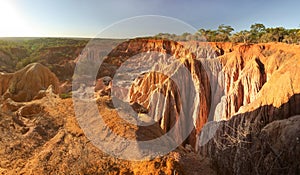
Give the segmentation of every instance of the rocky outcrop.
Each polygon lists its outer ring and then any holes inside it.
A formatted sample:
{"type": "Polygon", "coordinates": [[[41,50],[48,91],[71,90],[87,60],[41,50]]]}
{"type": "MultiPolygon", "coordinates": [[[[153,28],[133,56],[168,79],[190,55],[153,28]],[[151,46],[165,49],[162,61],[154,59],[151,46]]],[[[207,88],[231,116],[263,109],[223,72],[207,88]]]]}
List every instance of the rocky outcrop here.
{"type": "Polygon", "coordinates": [[[95,85],[95,89],[94,89],[97,94],[101,96],[110,95],[111,93],[111,80],[113,80],[109,77],[104,77],[102,78],[101,78],[97,80],[95,85]]]}
{"type": "Polygon", "coordinates": [[[262,142],[261,150],[262,156],[259,163],[258,161],[258,171],[264,172],[268,172],[270,174],[298,174],[300,169],[299,156],[300,158],[300,127],[299,129],[300,123],[300,115],[287,119],[275,121],[265,126],[261,131],[259,137],[262,142]]]}
{"type": "Polygon", "coordinates": [[[115,71],[111,72],[107,76],[113,77],[112,95],[125,101],[132,103],[137,103],[149,110],[149,115],[158,123],[165,132],[168,132],[172,127],[176,127],[176,138],[183,141],[186,139],[185,143],[195,146],[196,142],[196,134],[206,122],[208,117],[210,106],[210,97],[211,93],[209,85],[209,78],[200,60],[195,59],[195,55],[193,54],[181,44],[173,41],[150,39],[134,39],[122,43],[113,50],[104,61],[105,66],[100,67],[100,72],[106,72],[109,63],[111,67],[116,66],[115,71]],[[184,135],[188,132],[194,133],[187,138],[187,136],[184,135]],[[180,119],[182,123],[175,125],[180,119]],[[142,76],[138,75],[145,72],[142,76]],[[186,128],[192,128],[190,131],[186,128]]]}
{"type": "Polygon", "coordinates": [[[279,84],[278,75],[294,73],[295,69],[289,69],[289,65],[295,65],[300,55],[295,51],[299,50],[299,46],[294,45],[292,46],[280,43],[258,44],[209,43],[193,42],[186,42],[178,43],[164,40],[146,39],[137,39],[124,42],[115,48],[104,61],[104,64],[102,73],[106,72],[105,76],[114,77],[112,91],[116,91],[112,94],[132,103],[138,103],[148,109],[151,117],[160,124],[164,131],[167,132],[174,126],[179,117],[180,109],[195,98],[184,94],[178,94],[178,89],[185,87],[187,91],[192,90],[187,88],[191,83],[195,88],[199,100],[196,105],[192,108],[191,112],[199,107],[199,113],[196,115],[188,112],[184,115],[192,118],[195,129],[185,143],[195,146],[197,139],[195,139],[203,126],[208,121],[216,121],[227,120],[236,114],[254,110],[264,105],[268,105],[273,104],[277,107],[284,103],[283,99],[287,100],[291,95],[295,94],[292,83],[299,82],[298,79],[281,78],[285,87],[281,89],[284,94],[276,95],[277,91],[271,90],[263,87],[274,87],[275,84],[279,84]],[[183,67],[187,68],[192,78],[190,83],[186,76],[178,77],[180,83],[174,82],[171,78],[178,69],[176,66],[166,63],[166,60],[172,62],[170,57],[162,55],[167,55],[175,57],[183,67]],[[265,93],[272,93],[267,103],[265,93]],[[152,70],[146,69],[151,66],[154,67],[152,70]],[[117,84],[114,90],[114,79],[117,84]],[[134,70],[130,65],[134,65],[134,70]],[[109,66],[112,70],[108,71],[109,66]],[[133,82],[132,86],[129,82],[133,82]],[[147,60],[146,65],[144,60],[147,60]]]}
{"type": "MultiPolygon", "coordinates": [[[[135,58],[135,62],[141,62],[145,59],[156,68],[137,77],[131,86],[128,97],[131,103],[137,102],[147,108],[151,117],[167,132],[173,127],[175,122],[180,119],[179,115],[183,112],[187,116],[192,116],[195,129],[184,143],[193,145],[197,149],[196,141],[199,135],[199,150],[201,154],[210,157],[214,162],[220,174],[262,174],[271,172],[275,174],[292,174],[299,171],[299,164],[293,162],[299,162],[297,156],[292,156],[292,149],[284,151],[284,147],[273,149],[277,144],[272,138],[270,143],[265,140],[265,128],[268,124],[275,125],[276,120],[289,120],[289,118],[300,114],[299,108],[300,102],[299,96],[300,90],[299,86],[300,76],[298,72],[300,64],[300,54],[298,45],[288,45],[279,43],[257,44],[199,43],[174,43],[166,41],[137,40],[124,43],[114,54],[121,53],[126,56],[116,65],[122,68],[122,64],[127,62],[129,58],[141,52],[154,51],[170,54],[180,60],[183,66],[187,68],[192,76],[192,84],[187,77],[180,79],[179,83],[173,81],[167,70],[178,70],[164,62],[159,66],[155,66],[154,60],[155,56],[143,55],[141,59],[135,58]],[[190,86],[191,84],[195,86],[200,100],[196,103],[200,108],[199,116],[179,110],[182,107],[195,99],[183,93],[178,93],[180,88],[190,86]],[[208,121],[220,121],[218,122],[211,122],[207,125],[203,125],[208,121]],[[289,156],[293,161],[286,161],[289,156]],[[167,72],[166,75],[160,72],[167,72]],[[255,162],[252,160],[260,160],[255,162]]],[[[297,142],[287,139],[283,145],[291,143],[293,148],[298,149],[297,142]]],[[[289,130],[295,135],[288,138],[297,137],[297,130],[294,126],[289,130]]],[[[177,136],[180,137],[181,128],[174,127],[178,130],[177,136]]],[[[295,125],[299,122],[293,120],[295,125]]],[[[195,111],[194,105],[191,109],[195,111]]],[[[140,64],[139,68],[144,66],[140,64]]]]}
{"type": "MultiPolygon", "coordinates": [[[[166,40],[146,39],[135,39],[121,43],[107,55],[98,73],[96,82],[89,76],[76,77],[87,85],[78,84],[78,88],[72,88],[84,93],[87,88],[92,92],[83,95],[94,97],[94,91],[98,92],[96,103],[107,127],[97,131],[102,141],[109,140],[107,147],[132,155],[132,150],[118,147],[116,138],[120,136],[134,140],[152,140],[172,131],[174,137],[167,141],[174,140],[184,144],[187,149],[181,147],[163,157],[144,162],[134,163],[113,158],[108,156],[93,145],[78,125],[73,112],[71,99],[62,100],[52,93],[58,93],[58,81],[55,75],[41,64],[32,64],[13,74],[4,73],[0,74],[0,95],[4,98],[0,110],[1,141],[5,144],[0,144],[0,172],[13,174],[34,172],[45,174],[63,172],[71,174],[77,171],[89,174],[98,173],[108,170],[121,174],[136,174],[146,172],[157,174],[164,172],[168,174],[181,173],[184,166],[189,169],[188,174],[202,172],[192,170],[202,160],[192,152],[197,149],[201,155],[212,160],[215,169],[221,174],[297,174],[299,170],[299,119],[300,111],[300,88],[299,84],[300,76],[300,46],[276,43],[262,44],[248,44],[185,42],[180,43],[166,40]],[[152,124],[148,126],[136,126],[125,121],[118,114],[126,116],[135,122],[152,124]],[[137,115],[122,111],[126,101],[137,115]],[[115,106],[115,102],[120,102],[121,106],[115,106]],[[34,102],[23,102],[34,99],[34,102]],[[109,137],[114,132],[115,137],[109,137]]],[[[71,63],[64,78],[64,66],[55,69],[61,79],[68,79],[74,68],[75,61],[71,60],[60,62],[60,59],[53,60],[48,57],[47,62],[60,63],[64,65],[71,63]]],[[[70,80],[60,87],[65,94],[71,91],[70,80]]],[[[95,121],[91,118],[82,117],[92,125],[95,121]]],[[[164,147],[170,143],[164,142],[160,146],[164,147]]],[[[83,97],[77,99],[90,99],[83,97]]]]}
{"type": "MultiPolygon", "coordinates": [[[[12,103],[13,108],[7,108],[5,113],[0,112],[0,139],[2,143],[0,147],[0,172],[4,174],[31,174],[35,173],[42,174],[60,173],[75,174],[79,173],[86,174],[101,174],[105,173],[120,174],[173,174],[177,175],[186,174],[191,174],[204,172],[216,174],[211,168],[208,160],[203,161],[198,158],[195,153],[189,153],[183,148],[177,149],[164,156],[145,161],[133,161],[118,159],[105,153],[94,145],[90,139],[86,137],[74,115],[73,103],[73,99],[61,99],[54,96],[45,96],[47,97],[29,102],[12,102],[8,98],[7,103],[12,103]]],[[[106,122],[105,130],[100,132],[102,140],[111,139],[109,146],[115,148],[115,151],[123,151],[117,146],[121,144],[115,141],[113,137],[109,137],[107,131],[110,127],[114,133],[126,138],[142,140],[156,138],[163,134],[162,129],[157,125],[145,128],[130,124],[119,117],[116,110],[104,107],[107,96],[98,98],[99,111],[106,122]]],[[[90,122],[94,122],[91,118],[85,117],[90,122]]]]}
{"type": "MultiPolygon", "coordinates": [[[[298,82],[298,79],[293,79],[297,77],[285,78],[281,77],[283,81],[277,81],[283,72],[287,76],[295,71],[294,67],[291,69],[290,65],[295,65],[295,61],[299,59],[299,54],[298,52],[299,46],[295,46],[291,47],[284,44],[259,44],[251,45],[238,45],[234,47],[231,52],[224,55],[219,58],[223,66],[222,71],[224,74],[224,96],[225,100],[219,104],[219,108],[223,111],[219,119],[228,119],[235,114],[239,112],[245,112],[244,107],[250,104],[253,105],[257,98],[264,96],[267,93],[273,93],[267,104],[272,104],[272,98],[277,97],[278,98],[275,106],[278,107],[283,99],[287,100],[288,95],[286,94],[282,96],[278,95],[271,87],[285,82],[286,88],[281,88],[283,92],[288,93],[291,95],[296,93],[291,91],[289,86],[293,83],[298,82]],[[263,86],[269,86],[269,88],[264,88],[270,91],[263,90],[263,86]],[[286,82],[288,79],[290,82],[286,82]]],[[[254,109],[267,103],[264,103],[251,108],[254,109]]]]}
{"type": "MultiPolygon", "coordinates": [[[[227,109],[229,108],[228,102],[233,100],[234,104],[242,105],[227,121],[217,122],[213,123],[210,128],[214,127],[217,128],[215,133],[208,133],[212,130],[205,127],[200,136],[201,153],[212,158],[220,174],[297,174],[299,171],[299,159],[297,155],[294,155],[294,150],[299,149],[299,144],[297,143],[298,131],[294,126],[299,124],[298,119],[292,117],[300,114],[300,97],[299,99],[300,88],[299,84],[300,78],[298,71],[300,67],[299,61],[300,57],[298,50],[299,46],[290,46],[279,44],[279,49],[270,44],[259,45],[258,49],[261,49],[261,56],[254,55],[253,60],[257,61],[259,58],[260,62],[257,65],[259,71],[253,72],[245,77],[239,76],[233,86],[242,93],[236,93],[235,98],[227,98],[227,109]],[[201,142],[202,138],[212,134],[213,138],[206,144],[201,142]],[[239,85],[240,80],[251,82],[252,76],[255,82],[251,87],[250,83],[239,85]],[[245,84],[247,89],[257,87],[256,92],[250,95],[249,90],[244,92],[245,84]],[[293,149],[286,149],[287,144],[293,149]],[[288,139],[281,139],[284,135],[288,139]],[[264,85],[260,80],[265,80],[264,85]],[[245,103],[245,98],[250,101],[245,103]],[[264,75],[261,79],[258,75],[264,75]],[[291,124],[288,126],[283,126],[286,124],[291,124]],[[289,130],[289,134],[285,131],[289,130]],[[281,146],[277,143],[280,142],[281,146]]],[[[246,64],[251,62],[251,58],[246,64]]],[[[246,66],[242,72],[246,71],[246,66]]]]}
{"type": "Polygon", "coordinates": [[[15,101],[29,101],[35,98],[38,94],[40,90],[45,90],[51,85],[53,85],[53,89],[54,93],[59,93],[59,83],[57,77],[46,67],[38,63],[34,63],[29,65],[22,69],[14,73],[0,73],[0,95],[5,99],[10,98],[15,101]]]}
{"type": "Polygon", "coordinates": [[[199,149],[202,156],[206,157],[210,157],[213,161],[214,168],[221,174],[298,174],[295,172],[299,171],[299,158],[295,151],[300,149],[297,139],[299,136],[298,128],[294,127],[299,124],[298,117],[292,117],[300,114],[299,104],[300,100],[298,93],[290,98],[290,100],[278,108],[271,105],[268,105],[260,107],[255,110],[233,116],[232,118],[227,121],[216,122],[211,125],[210,128],[215,127],[217,131],[211,130],[205,127],[200,136],[200,140],[206,136],[206,135],[213,134],[212,138],[207,144],[203,143],[199,149]],[[285,147],[289,144],[289,148],[285,147]],[[281,138],[286,137],[286,139],[281,138]]]}

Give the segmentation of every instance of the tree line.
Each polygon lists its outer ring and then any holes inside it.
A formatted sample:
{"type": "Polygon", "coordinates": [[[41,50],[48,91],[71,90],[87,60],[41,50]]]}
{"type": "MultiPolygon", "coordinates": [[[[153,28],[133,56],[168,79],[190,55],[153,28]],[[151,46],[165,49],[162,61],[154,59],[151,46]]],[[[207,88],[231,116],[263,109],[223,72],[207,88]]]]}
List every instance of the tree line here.
{"type": "Polygon", "coordinates": [[[165,38],[177,41],[186,41],[193,40],[198,41],[221,42],[232,42],[255,43],[278,42],[282,42],[290,44],[295,43],[300,43],[300,29],[287,29],[283,27],[266,28],[264,24],[256,23],[251,25],[249,30],[244,30],[234,33],[234,28],[228,25],[223,24],[218,26],[217,30],[206,29],[200,28],[197,32],[193,34],[189,33],[184,33],[180,35],[165,33],[160,33],[155,36],[157,38],[165,38]]]}

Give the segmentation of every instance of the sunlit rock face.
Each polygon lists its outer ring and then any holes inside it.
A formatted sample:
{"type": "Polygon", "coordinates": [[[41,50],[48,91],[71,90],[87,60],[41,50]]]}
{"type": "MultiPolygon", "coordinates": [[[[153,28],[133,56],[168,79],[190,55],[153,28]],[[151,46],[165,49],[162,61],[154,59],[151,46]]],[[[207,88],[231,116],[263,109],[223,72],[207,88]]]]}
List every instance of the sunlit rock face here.
{"type": "MultiPolygon", "coordinates": [[[[300,100],[299,96],[300,88],[299,84],[300,78],[299,70],[300,66],[300,47],[296,45],[276,44],[261,44],[242,46],[236,53],[232,53],[225,55],[220,58],[224,64],[225,82],[225,97],[221,109],[226,112],[222,118],[229,120],[216,123],[212,126],[216,128],[212,139],[207,143],[200,143],[200,149],[201,154],[211,157],[220,174],[265,174],[269,173],[274,174],[296,174],[299,169],[298,156],[294,151],[299,149],[299,143],[296,139],[299,137],[297,125],[299,126],[299,121],[297,115],[300,115],[300,100]],[[238,69],[234,66],[231,71],[229,65],[238,65],[238,69]],[[285,145],[288,145],[294,149],[288,149],[285,145]]],[[[200,140],[210,134],[208,128],[203,130],[200,135],[200,140]]]]}
{"type": "MultiPolygon", "coordinates": [[[[297,80],[292,80],[287,77],[282,79],[286,87],[278,92],[272,88],[275,84],[282,84],[275,80],[283,74],[293,74],[291,69],[286,65],[297,64],[299,46],[290,47],[284,44],[245,44],[223,43],[189,42],[175,42],[166,40],[148,39],[135,39],[124,42],[111,51],[106,58],[102,67],[105,73],[103,76],[109,76],[113,78],[112,82],[112,94],[125,101],[132,103],[137,103],[143,106],[149,110],[149,114],[155,121],[159,123],[162,129],[167,132],[172,128],[182,113],[187,124],[191,119],[195,129],[191,133],[184,143],[195,146],[197,140],[197,136],[207,121],[217,121],[228,120],[235,115],[256,109],[266,104],[273,104],[277,107],[294,94],[291,82],[297,82],[297,80]],[[182,74],[177,72],[182,68],[188,70],[188,74],[182,74]],[[273,90],[263,90],[267,87],[273,90]],[[194,90],[197,95],[192,95],[194,90]],[[179,92],[181,89],[186,89],[182,92],[179,92]],[[270,97],[264,95],[271,94],[270,97]]],[[[181,137],[183,128],[179,127],[177,135],[181,137]]]]}
{"type": "MultiPolygon", "coordinates": [[[[270,170],[262,167],[271,167],[270,162],[274,162],[273,170],[274,174],[283,174],[294,173],[297,157],[283,146],[278,146],[280,142],[275,141],[276,133],[282,130],[280,137],[287,137],[291,139],[298,139],[296,127],[287,127],[287,122],[294,126],[299,125],[299,120],[291,117],[300,114],[299,84],[300,46],[280,43],[245,44],[224,43],[186,42],[177,43],[172,41],[149,39],[137,39],[124,42],[113,50],[104,61],[107,75],[113,78],[112,82],[112,95],[130,103],[137,103],[147,109],[149,116],[160,125],[164,132],[168,132],[175,127],[177,140],[185,138],[183,133],[187,132],[186,128],[192,125],[194,128],[185,140],[183,144],[190,144],[202,154],[211,157],[221,174],[249,174],[253,173],[264,174],[270,170]],[[283,164],[271,153],[283,150],[283,164]],[[293,165],[292,171],[285,170],[283,165],[293,165]],[[181,67],[187,70],[186,74],[179,71],[181,67]],[[286,158],[292,155],[292,162],[286,158]],[[254,164],[252,160],[260,160],[254,164]],[[287,132],[295,133],[288,136],[287,132]],[[178,121],[183,125],[176,125],[178,121]]],[[[290,143],[296,150],[298,143],[291,140],[285,140],[284,143],[290,143]]]]}
{"type": "Polygon", "coordinates": [[[112,81],[112,95],[130,103],[137,103],[143,106],[149,110],[149,114],[155,122],[159,123],[162,129],[166,132],[170,131],[175,126],[176,139],[181,140],[188,144],[195,145],[196,141],[196,134],[207,121],[210,109],[211,97],[211,93],[209,79],[208,75],[202,65],[201,60],[197,60],[195,56],[188,48],[181,44],[173,41],[149,39],[138,39],[125,42],[114,49],[108,56],[104,63],[114,63],[118,68],[109,76],[114,77],[112,81]],[[113,61],[117,59],[122,62],[113,61]],[[181,123],[176,125],[176,121],[181,123]]]}
{"type": "Polygon", "coordinates": [[[11,98],[12,100],[21,102],[24,101],[29,101],[33,100],[40,90],[46,90],[51,85],[53,85],[53,89],[54,93],[58,93],[59,89],[59,83],[58,79],[55,74],[51,72],[48,68],[38,63],[33,63],[18,71],[14,73],[0,73],[0,94],[4,99],[11,98]]]}
{"type": "MultiPolygon", "coordinates": [[[[178,42],[154,39],[136,39],[123,42],[106,55],[97,76],[93,78],[85,76],[79,77],[87,86],[78,86],[78,91],[89,89],[93,101],[96,90],[97,102],[100,112],[110,128],[119,135],[133,139],[150,140],[164,135],[173,129],[174,140],[184,144],[189,151],[198,150],[199,154],[209,157],[219,174],[297,174],[299,170],[299,138],[300,90],[300,46],[276,43],[262,44],[246,44],[191,42],[178,42]],[[130,107],[137,113],[136,122],[151,123],[153,127],[132,125],[121,118],[119,114],[123,114],[132,119],[131,113],[120,113],[116,101],[123,105],[128,102],[130,107]]],[[[43,163],[48,162],[53,172],[64,170],[66,166],[56,166],[66,161],[68,166],[78,170],[78,166],[84,166],[84,162],[91,162],[90,167],[96,167],[106,156],[88,141],[75,119],[72,99],[60,99],[55,95],[59,87],[57,77],[45,67],[39,64],[32,64],[13,74],[4,73],[0,74],[1,115],[5,144],[1,149],[6,151],[0,154],[8,161],[2,162],[9,172],[17,173],[30,170],[37,172],[44,172],[43,163]],[[67,145],[70,156],[65,156],[67,145]],[[82,161],[74,161],[78,157],[83,157],[82,161]],[[24,169],[14,170],[20,165],[24,169]],[[12,137],[6,136],[13,133],[12,137]]],[[[71,91],[70,82],[61,85],[61,89],[65,94],[71,91]]],[[[107,147],[113,147],[118,144],[110,144],[116,139],[112,138],[107,147]]],[[[107,140],[108,131],[104,130],[102,137],[107,140]]],[[[116,159],[108,159],[114,167],[116,159]]],[[[86,174],[90,174],[97,168],[91,168],[86,174]]],[[[116,160],[121,165],[125,164],[120,160],[116,160]]],[[[132,150],[126,150],[129,156],[132,150]]],[[[131,165],[128,161],[126,167],[131,165]]],[[[95,62],[100,61],[95,58],[95,62]]]]}

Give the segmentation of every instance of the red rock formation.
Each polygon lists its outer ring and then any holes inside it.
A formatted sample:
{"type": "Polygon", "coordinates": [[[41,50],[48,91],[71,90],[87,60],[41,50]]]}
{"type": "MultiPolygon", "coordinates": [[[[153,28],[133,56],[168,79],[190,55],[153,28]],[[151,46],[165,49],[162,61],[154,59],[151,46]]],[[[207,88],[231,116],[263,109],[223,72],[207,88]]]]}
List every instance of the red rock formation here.
{"type": "Polygon", "coordinates": [[[111,78],[109,77],[104,77],[99,79],[96,81],[95,90],[94,88],[95,92],[97,92],[99,96],[111,95],[111,78]]]}
{"type": "MultiPolygon", "coordinates": [[[[299,144],[292,140],[300,136],[294,133],[298,132],[297,128],[292,126],[299,125],[299,120],[291,117],[300,114],[300,97],[299,99],[300,87],[299,83],[300,79],[299,69],[300,67],[300,54],[298,45],[274,44],[259,44],[240,47],[241,51],[236,52],[241,57],[230,60],[231,53],[221,58],[225,66],[225,73],[229,72],[227,80],[227,85],[224,109],[228,111],[225,116],[229,120],[213,124],[217,129],[212,139],[205,145],[202,144],[201,151],[204,155],[206,154],[212,158],[220,174],[264,174],[268,173],[273,174],[295,174],[299,168],[298,157],[294,154],[294,150],[285,148],[287,144],[295,149],[299,149],[299,144]],[[240,61],[241,64],[232,64],[240,68],[233,67],[234,69],[230,70],[228,64],[240,61]],[[281,137],[280,145],[275,141],[277,137],[281,137]],[[290,122],[291,127],[283,126],[290,122]],[[282,139],[284,137],[288,137],[290,139],[282,139]],[[229,78],[230,72],[233,77],[229,78]],[[288,135],[286,127],[290,132],[288,135]],[[283,123],[279,127],[279,123],[283,123]]],[[[208,128],[201,133],[200,140],[213,133],[204,132],[210,130],[208,128]]]]}
{"type": "MultiPolygon", "coordinates": [[[[193,145],[197,149],[197,139],[200,134],[200,152],[210,157],[221,174],[296,174],[299,168],[299,121],[299,117],[292,117],[300,114],[300,81],[300,46],[276,43],[264,44],[201,43],[177,43],[172,41],[149,39],[137,39],[124,42],[107,55],[97,77],[108,76],[114,77],[126,62],[131,61],[135,65],[117,77],[124,81],[114,85],[121,90],[113,95],[130,101],[135,111],[139,113],[145,113],[149,111],[149,115],[143,114],[138,115],[148,121],[150,115],[157,123],[152,127],[142,127],[129,124],[120,118],[109,97],[105,96],[98,99],[99,111],[103,113],[107,125],[117,134],[140,140],[156,138],[175,128],[175,134],[178,140],[182,139],[186,128],[195,127],[184,143],[193,145]],[[153,71],[143,72],[145,67],[143,60],[147,60],[147,66],[154,66],[153,71]],[[175,73],[181,67],[186,69],[188,74],[175,73]],[[210,120],[220,121],[210,123],[211,129],[204,124],[210,120]],[[141,53],[147,53],[140,57],[129,59],[141,53]],[[205,131],[213,131],[213,127],[217,128],[215,133],[205,133],[205,131]],[[176,121],[182,121],[183,125],[176,126],[176,121]],[[174,61],[169,57],[163,54],[175,56],[174,61]],[[127,80],[132,80],[133,84],[128,85],[127,80]],[[176,64],[167,64],[172,60],[176,64]],[[104,99],[110,102],[105,104],[104,99]],[[141,73],[141,76],[133,76],[141,73]]],[[[6,143],[12,144],[1,147],[4,162],[0,162],[7,172],[14,172],[20,162],[22,168],[16,171],[21,173],[29,170],[41,172],[45,162],[53,172],[62,171],[74,173],[65,169],[58,160],[62,160],[67,166],[72,166],[79,156],[84,163],[92,160],[91,167],[97,166],[105,156],[88,141],[76,122],[71,109],[72,103],[71,99],[64,101],[58,98],[37,100],[38,105],[27,103],[17,103],[11,100],[20,101],[27,101],[32,99],[37,95],[43,97],[43,93],[39,93],[41,89],[45,89],[52,84],[56,92],[58,88],[58,82],[56,77],[46,68],[38,64],[33,64],[13,74],[0,74],[0,94],[7,99],[0,108],[5,112],[14,112],[14,116],[0,115],[6,119],[0,121],[4,129],[4,134],[13,133],[14,137],[3,137],[6,143]],[[51,102],[56,104],[57,109],[52,109],[51,102]],[[36,123],[35,116],[40,117],[40,123],[36,123]],[[14,138],[23,141],[16,144],[14,138]],[[15,159],[19,155],[26,157],[15,159]],[[48,115],[39,116],[40,112],[48,115]],[[61,118],[62,113],[67,119],[61,118]],[[69,152],[65,151],[67,145],[69,152]]],[[[74,166],[83,166],[82,169],[88,169],[87,173],[96,173],[94,169],[77,162],[74,166]]],[[[107,89],[101,78],[97,85],[96,89],[107,89]]],[[[123,167],[127,172],[141,172],[123,167]]],[[[113,161],[107,157],[111,167],[113,161]]],[[[155,166],[155,161],[145,165],[151,165],[155,166]]],[[[81,77],[84,83],[87,77],[81,77]]],[[[174,166],[170,166],[170,174],[174,166]]],[[[103,138],[107,139],[104,131],[103,138]]],[[[104,161],[101,165],[108,163],[104,161]]],[[[125,162],[116,161],[121,164],[125,162]]]]}
{"type": "MultiPolygon", "coordinates": [[[[116,66],[115,71],[110,71],[110,76],[113,77],[119,67],[130,58],[140,53],[158,52],[171,55],[175,57],[190,71],[192,78],[200,99],[198,103],[200,107],[199,115],[193,119],[196,129],[192,134],[194,138],[199,132],[204,124],[209,120],[227,120],[239,112],[243,112],[247,108],[255,109],[265,103],[251,107],[253,104],[260,104],[257,100],[260,96],[264,96],[263,92],[266,93],[263,87],[268,85],[273,76],[281,66],[295,64],[290,62],[295,61],[296,55],[295,50],[299,49],[299,45],[292,48],[284,44],[246,44],[186,42],[178,43],[169,41],[149,39],[137,39],[135,40],[130,40],[121,44],[112,51],[104,62],[108,65],[112,66],[116,66]]],[[[155,120],[160,123],[162,128],[167,131],[171,128],[177,120],[180,112],[179,107],[192,99],[180,99],[185,94],[178,94],[178,86],[169,77],[157,72],[167,71],[173,66],[167,65],[156,66],[156,72],[150,72],[139,77],[130,88],[129,96],[131,103],[136,102],[149,109],[151,108],[151,102],[155,106],[150,112],[155,120]],[[160,93],[163,95],[154,96],[160,93]],[[154,110],[159,108],[161,110],[154,110]]],[[[137,63],[146,60],[151,65],[155,65],[155,59],[148,55],[144,55],[142,59],[135,58],[137,63]]],[[[195,139],[190,138],[186,143],[195,144],[195,139]]],[[[182,84],[188,84],[184,78],[181,78],[182,84]]],[[[286,67],[282,72],[290,71],[286,67]]],[[[292,83],[286,82],[287,87],[292,83]]],[[[289,92],[290,96],[295,93],[289,92]]],[[[271,87],[274,82],[270,82],[271,87]]],[[[282,96],[278,98],[282,101],[282,96]]],[[[274,93],[271,98],[276,96],[274,93]]],[[[270,102],[266,104],[272,104],[271,100],[270,102]]],[[[271,92],[277,92],[273,90],[271,92]]]]}
{"type": "MultiPolygon", "coordinates": [[[[203,67],[200,60],[196,60],[194,55],[181,44],[173,41],[150,39],[137,39],[130,40],[121,44],[110,53],[104,63],[118,66],[116,69],[127,64],[128,68],[124,71],[133,77],[134,73],[131,68],[135,67],[141,70],[138,74],[146,70],[145,66],[140,64],[146,64],[153,68],[153,71],[145,74],[136,80],[132,86],[126,88],[130,90],[128,95],[120,95],[117,91],[125,87],[119,86],[114,89],[114,84],[112,90],[117,97],[122,96],[121,99],[125,99],[128,97],[130,102],[136,102],[144,106],[145,108],[150,109],[150,114],[155,121],[159,123],[163,130],[167,132],[174,127],[176,128],[176,135],[177,139],[184,141],[187,128],[194,127],[193,134],[184,142],[195,146],[196,140],[196,135],[207,121],[210,107],[210,89],[208,76],[203,67]],[[175,122],[182,120],[181,126],[175,126],[175,122]],[[187,72],[177,72],[181,68],[187,70],[187,72]],[[180,115],[185,118],[180,120],[180,115]],[[199,107],[201,102],[201,109],[199,107]],[[126,63],[131,61],[132,63],[126,63]],[[179,92],[181,88],[182,92],[179,92]]],[[[116,83],[124,80],[116,78],[116,83]]],[[[115,76],[116,72],[112,72],[110,76],[115,76]]],[[[123,74],[122,77],[130,79],[123,74]]],[[[120,94],[125,94],[123,90],[120,94]]]]}
{"type": "Polygon", "coordinates": [[[46,67],[38,63],[34,63],[27,66],[25,68],[14,73],[0,73],[0,95],[4,97],[4,99],[10,98],[16,101],[30,101],[38,94],[40,90],[47,90],[48,86],[53,85],[53,89],[56,94],[59,90],[59,83],[57,77],[46,67]]]}

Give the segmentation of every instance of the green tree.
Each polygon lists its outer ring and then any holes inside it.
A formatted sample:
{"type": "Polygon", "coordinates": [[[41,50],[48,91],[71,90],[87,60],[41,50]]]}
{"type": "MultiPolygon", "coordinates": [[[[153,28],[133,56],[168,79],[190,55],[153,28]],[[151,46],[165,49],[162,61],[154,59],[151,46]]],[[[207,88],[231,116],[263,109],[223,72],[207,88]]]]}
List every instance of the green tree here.
{"type": "Polygon", "coordinates": [[[180,41],[194,40],[197,41],[220,42],[224,42],[228,41],[235,42],[251,43],[266,42],[284,42],[289,44],[294,43],[300,43],[300,29],[286,29],[282,27],[266,28],[264,24],[259,23],[255,23],[250,26],[250,30],[244,30],[237,32],[233,33],[234,29],[231,26],[222,24],[218,26],[217,30],[206,29],[202,28],[198,30],[195,34],[185,33],[181,35],[162,33],[155,35],[164,38],[172,38],[173,40],[180,41]]]}
{"type": "Polygon", "coordinates": [[[264,25],[259,23],[256,23],[250,26],[250,34],[251,32],[250,38],[252,42],[260,42],[261,37],[265,32],[266,29],[264,25]]]}
{"type": "Polygon", "coordinates": [[[249,31],[245,30],[235,33],[231,38],[231,41],[234,42],[239,42],[248,43],[250,42],[250,38],[251,34],[249,31]]]}
{"type": "Polygon", "coordinates": [[[250,30],[251,32],[260,33],[265,32],[265,28],[266,29],[264,25],[259,23],[254,23],[256,24],[251,25],[250,29],[252,30],[250,30]]]}
{"type": "Polygon", "coordinates": [[[205,40],[210,42],[214,42],[217,41],[217,37],[218,33],[217,31],[208,29],[209,30],[203,29],[199,29],[198,31],[200,34],[204,39],[205,40]]]}
{"type": "Polygon", "coordinates": [[[217,34],[218,41],[224,41],[222,42],[229,41],[229,37],[231,36],[231,32],[235,31],[234,30],[231,26],[227,26],[223,24],[221,24],[218,28],[217,33],[218,31],[218,36],[217,34]]]}
{"type": "Polygon", "coordinates": [[[284,38],[284,37],[287,33],[286,29],[282,27],[278,27],[274,28],[268,28],[267,27],[266,32],[267,33],[263,34],[262,38],[263,42],[282,42],[284,38]]]}

